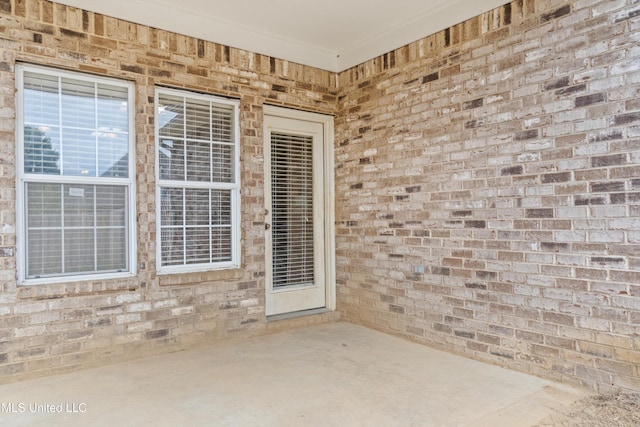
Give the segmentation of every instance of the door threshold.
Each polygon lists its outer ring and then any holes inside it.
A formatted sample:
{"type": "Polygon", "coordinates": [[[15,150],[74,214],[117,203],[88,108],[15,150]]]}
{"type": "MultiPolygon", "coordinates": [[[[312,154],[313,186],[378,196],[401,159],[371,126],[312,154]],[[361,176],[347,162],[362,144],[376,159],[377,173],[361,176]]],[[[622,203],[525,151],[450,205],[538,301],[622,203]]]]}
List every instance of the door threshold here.
{"type": "Polygon", "coordinates": [[[337,322],[340,320],[340,312],[330,310],[326,308],[313,309],[275,315],[267,316],[266,329],[266,333],[273,333],[323,324],[337,322]]]}
{"type": "Polygon", "coordinates": [[[266,321],[270,322],[289,319],[327,313],[331,311],[324,307],[321,308],[311,309],[293,312],[279,314],[275,315],[271,315],[266,317],[266,321]]]}

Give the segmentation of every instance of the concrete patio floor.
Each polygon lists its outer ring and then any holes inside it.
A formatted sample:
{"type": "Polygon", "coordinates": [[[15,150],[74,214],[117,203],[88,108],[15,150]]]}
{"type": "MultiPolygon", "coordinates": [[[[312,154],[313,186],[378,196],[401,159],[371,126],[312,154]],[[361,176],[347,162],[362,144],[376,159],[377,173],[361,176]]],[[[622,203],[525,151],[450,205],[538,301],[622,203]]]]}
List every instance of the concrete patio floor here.
{"type": "Polygon", "coordinates": [[[0,385],[0,426],[368,426],[530,426],[585,395],[583,391],[520,373],[456,356],[348,323],[339,322],[298,329],[260,337],[205,346],[195,349],[60,375],[8,384],[0,385]]]}

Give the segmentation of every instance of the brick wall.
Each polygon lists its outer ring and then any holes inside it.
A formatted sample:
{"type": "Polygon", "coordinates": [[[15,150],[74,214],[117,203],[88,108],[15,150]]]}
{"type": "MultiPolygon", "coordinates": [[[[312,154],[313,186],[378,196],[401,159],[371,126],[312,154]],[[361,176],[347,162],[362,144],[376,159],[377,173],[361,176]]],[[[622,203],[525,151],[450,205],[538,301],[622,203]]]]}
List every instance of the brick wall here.
{"type": "Polygon", "coordinates": [[[640,3],[636,0],[519,0],[371,60],[340,74],[336,145],[338,305],[345,319],[511,368],[604,391],[613,387],[640,390],[640,3]]]}
{"type": "Polygon", "coordinates": [[[335,74],[240,50],[123,21],[42,0],[0,0],[0,225],[0,382],[119,360],[147,353],[187,347],[197,342],[262,333],[266,329],[264,311],[264,220],[262,142],[262,104],[267,103],[326,113],[334,111],[336,100],[335,74]],[[15,65],[20,62],[38,64],[126,79],[135,82],[135,108],[138,271],[133,279],[16,287],[15,132],[15,65]],[[155,195],[153,98],[155,85],[177,87],[240,99],[241,118],[242,246],[242,268],[217,272],[160,276],[155,275],[155,195]]]}
{"type": "Polygon", "coordinates": [[[596,1],[519,0],[355,67],[339,75],[39,0],[0,0],[0,364],[0,382],[73,369],[233,336],[264,333],[264,274],[262,104],[267,103],[336,114],[336,170],[338,307],[348,320],[508,367],[605,391],[612,386],[640,390],[640,48],[640,3],[636,0],[596,1]],[[15,65],[20,61],[127,79],[136,83],[136,134],[138,274],[134,279],[16,287],[15,220],[15,65]],[[155,85],[178,87],[241,99],[242,219],[242,269],[218,272],[162,276],[155,275],[155,188],[153,118],[153,97],[155,85]]]}

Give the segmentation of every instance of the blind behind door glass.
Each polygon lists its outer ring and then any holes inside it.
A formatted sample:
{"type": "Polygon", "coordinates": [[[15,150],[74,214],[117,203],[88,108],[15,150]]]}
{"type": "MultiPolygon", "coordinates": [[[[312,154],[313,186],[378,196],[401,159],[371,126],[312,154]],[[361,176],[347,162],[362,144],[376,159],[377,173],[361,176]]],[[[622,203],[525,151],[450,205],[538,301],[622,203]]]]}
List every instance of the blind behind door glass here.
{"type": "Polygon", "coordinates": [[[273,132],[271,136],[272,225],[273,279],[274,289],[290,286],[312,285],[314,281],[313,202],[313,137],[293,135],[273,132]]]}

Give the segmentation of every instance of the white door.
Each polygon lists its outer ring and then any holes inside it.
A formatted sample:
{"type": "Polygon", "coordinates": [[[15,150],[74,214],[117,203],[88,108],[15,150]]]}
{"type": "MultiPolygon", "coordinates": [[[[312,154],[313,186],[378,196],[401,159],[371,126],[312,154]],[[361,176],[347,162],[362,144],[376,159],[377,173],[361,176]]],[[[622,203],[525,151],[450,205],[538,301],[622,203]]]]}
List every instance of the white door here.
{"type": "Polygon", "coordinates": [[[327,290],[326,247],[327,228],[325,224],[325,198],[324,161],[325,127],[323,123],[267,114],[267,108],[264,120],[265,149],[266,267],[266,315],[273,315],[327,307],[327,290]]]}

